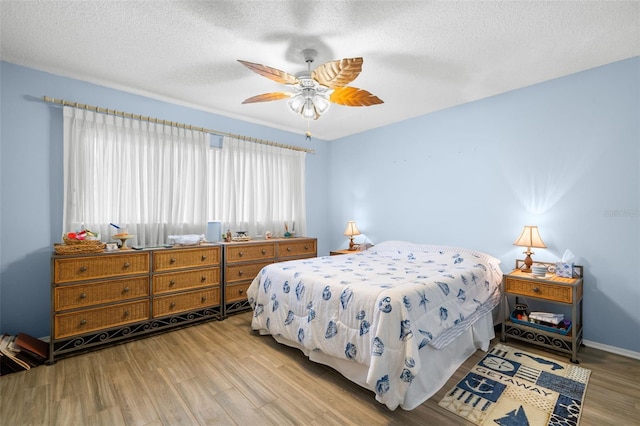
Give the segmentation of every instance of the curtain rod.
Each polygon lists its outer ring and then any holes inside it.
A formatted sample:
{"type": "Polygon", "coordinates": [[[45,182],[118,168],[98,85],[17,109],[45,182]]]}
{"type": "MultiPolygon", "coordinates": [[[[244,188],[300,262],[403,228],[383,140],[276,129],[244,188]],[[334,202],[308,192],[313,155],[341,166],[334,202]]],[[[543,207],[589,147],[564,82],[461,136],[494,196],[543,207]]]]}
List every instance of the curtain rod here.
{"type": "Polygon", "coordinates": [[[222,132],[215,130],[185,124],[131,113],[73,102],[61,99],[52,98],[44,95],[41,99],[46,102],[68,106],[106,114],[144,121],[197,131],[221,136],[225,136],[243,140],[244,141],[273,146],[281,148],[304,152],[314,154],[315,150],[306,148],[283,144],[262,139],[229,133],[222,132]]]}

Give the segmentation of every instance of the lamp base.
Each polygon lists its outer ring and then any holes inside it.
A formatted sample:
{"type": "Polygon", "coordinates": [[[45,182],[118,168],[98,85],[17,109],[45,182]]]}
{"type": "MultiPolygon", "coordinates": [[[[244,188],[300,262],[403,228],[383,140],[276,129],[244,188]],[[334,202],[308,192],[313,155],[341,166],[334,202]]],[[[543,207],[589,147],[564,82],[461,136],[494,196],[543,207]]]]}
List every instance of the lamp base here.
{"type": "Polygon", "coordinates": [[[522,252],[527,255],[524,260],[524,268],[521,269],[522,272],[529,273],[531,272],[531,267],[533,263],[533,261],[530,255],[535,253],[530,251],[522,252]]]}
{"type": "Polygon", "coordinates": [[[353,237],[350,237],[349,247],[348,250],[351,251],[355,251],[357,249],[357,245],[354,244],[354,240],[353,237]]]}

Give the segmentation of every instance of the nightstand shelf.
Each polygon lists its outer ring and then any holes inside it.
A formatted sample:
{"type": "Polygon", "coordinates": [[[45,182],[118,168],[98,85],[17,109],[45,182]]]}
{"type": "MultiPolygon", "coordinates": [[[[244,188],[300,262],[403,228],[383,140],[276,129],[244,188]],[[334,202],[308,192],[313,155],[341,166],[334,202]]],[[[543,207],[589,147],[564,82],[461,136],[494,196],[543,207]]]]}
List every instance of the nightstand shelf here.
{"type": "MultiPolygon", "coordinates": [[[[535,277],[530,273],[520,271],[524,261],[516,260],[516,269],[503,276],[503,312],[505,318],[502,324],[502,341],[506,342],[508,336],[557,351],[571,354],[571,362],[579,363],[576,356],[583,339],[583,266],[574,266],[574,278],[559,277],[554,274],[547,273],[546,277],[535,277]],[[516,296],[516,302],[519,297],[528,298],[561,305],[571,308],[571,328],[567,334],[543,330],[537,327],[511,321],[508,300],[508,296],[516,296]]],[[[552,263],[535,262],[547,266],[552,266],[552,263]]]]}

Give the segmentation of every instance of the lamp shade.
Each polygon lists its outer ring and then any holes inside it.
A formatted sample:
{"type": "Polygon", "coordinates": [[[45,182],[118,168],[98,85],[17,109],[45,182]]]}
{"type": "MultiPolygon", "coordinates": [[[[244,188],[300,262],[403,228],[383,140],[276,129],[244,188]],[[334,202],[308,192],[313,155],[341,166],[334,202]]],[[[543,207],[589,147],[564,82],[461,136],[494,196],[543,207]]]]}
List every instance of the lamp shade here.
{"type": "Polygon", "coordinates": [[[355,223],[355,221],[349,221],[343,235],[351,237],[354,236],[359,235],[361,234],[357,227],[355,223]]]}
{"type": "Polygon", "coordinates": [[[546,248],[546,246],[542,240],[539,233],[537,226],[525,226],[521,234],[517,240],[513,244],[517,246],[532,248],[546,248]]]}

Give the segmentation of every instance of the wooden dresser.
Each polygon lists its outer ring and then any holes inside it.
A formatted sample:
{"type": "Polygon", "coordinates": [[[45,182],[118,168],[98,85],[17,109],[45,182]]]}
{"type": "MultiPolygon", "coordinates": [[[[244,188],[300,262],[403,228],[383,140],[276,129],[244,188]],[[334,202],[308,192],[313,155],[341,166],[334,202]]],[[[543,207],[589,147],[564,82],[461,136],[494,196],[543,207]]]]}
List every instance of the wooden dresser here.
{"type": "Polygon", "coordinates": [[[223,305],[225,318],[228,314],[244,311],[250,308],[246,294],[246,290],[262,268],[268,264],[290,260],[317,257],[317,242],[316,238],[297,237],[293,238],[287,238],[249,241],[245,242],[221,242],[224,248],[223,257],[224,270],[223,279],[223,305]]]}
{"type": "Polygon", "coordinates": [[[49,363],[66,355],[149,333],[169,329],[199,321],[222,318],[221,293],[221,245],[202,245],[188,248],[164,248],[144,250],[131,250],[93,254],[65,256],[57,255],[52,256],[52,293],[50,350],[49,363]]]}

